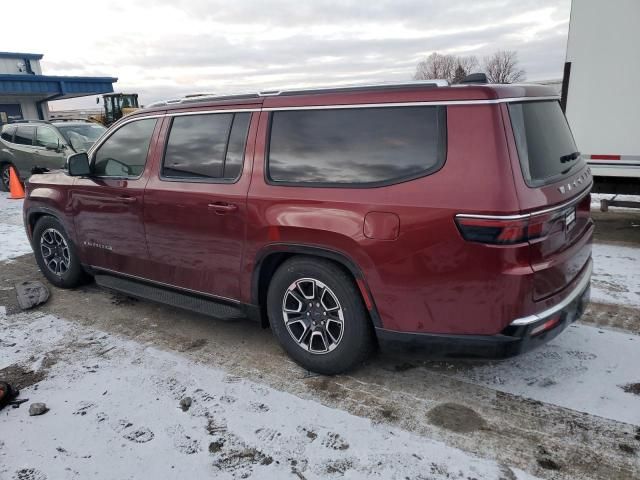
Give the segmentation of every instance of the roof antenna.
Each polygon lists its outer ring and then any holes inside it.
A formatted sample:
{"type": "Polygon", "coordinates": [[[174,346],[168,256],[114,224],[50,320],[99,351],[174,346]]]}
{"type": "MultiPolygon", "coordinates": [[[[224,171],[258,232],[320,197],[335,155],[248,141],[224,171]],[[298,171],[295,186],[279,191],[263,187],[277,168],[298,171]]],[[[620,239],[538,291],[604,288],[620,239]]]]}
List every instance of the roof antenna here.
{"type": "Polygon", "coordinates": [[[468,75],[459,83],[464,84],[485,84],[489,83],[487,77],[485,73],[472,73],[468,75]]]}

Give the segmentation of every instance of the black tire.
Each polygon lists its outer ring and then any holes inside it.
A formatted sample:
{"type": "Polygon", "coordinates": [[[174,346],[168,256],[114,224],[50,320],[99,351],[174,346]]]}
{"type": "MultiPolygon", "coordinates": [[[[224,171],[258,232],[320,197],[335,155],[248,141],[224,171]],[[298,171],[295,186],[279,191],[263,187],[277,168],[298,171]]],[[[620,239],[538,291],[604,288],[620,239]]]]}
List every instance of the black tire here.
{"type": "Polygon", "coordinates": [[[59,220],[50,216],[46,216],[37,221],[33,234],[33,239],[32,243],[36,260],[40,269],[45,276],[54,286],[62,288],[73,288],[78,286],[85,282],[87,276],[80,263],[75,246],[67,234],[63,226],[59,220]],[[48,265],[43,255],[42,243],[47,241],[42,237],[48,232],[48,239],[54,231],[61,236],[67,247],[68,255],[65,255],[65,261],[68,257],[68,267],[56,274],[48,265]]]}
{"type": "MultiPolygon", "coordinates": [[[[272,330],[281,345],[291,358],[304,368],[321,374],[332,375],[345,372],[363,363],[373,350],[375,344],[372,325],[358,289],[350,275],[339,266],[328,260],[313,257],[297,256],[284,262],[273,275],[268,289],[267,300],[268,314],[272,330]],[[312,279],[324,285],[316,284],[320,293],[328,289],[330,295],[337,300],[342,312],[342,333],[332,349],[322,353],[314,353],[305,342],[299,343],[286,325],[284,306],[285,296],[298,294],[297,289],[290,292],[290,288],[300,279],[312,279]]],[[[324,297],[320,311],[309,308],[306,297],[304,306],[297,300],[290,300],[308,310],[307,313],[296,313],[294,318],[303,319],[310,314],[304,321],[308,323],[310,317],[318,319],[317,326],[309,325],[310,331],[304,326],[298,325],[295,334],[305,339],[303,332],[311,333],[316,329],[326,331],[324,326],[320,327],[320,321],[326,313],[325,302],[333,305],[331,297],[324,297]]],[[[333,338],[324,334],[324,340],[318,337],[321,333],[312,338],[316,347],[333,342],[333,338]]],[[[339,323],[334,320],[331,327],[335,336],[338,336],[336,328],[339,323]]],[[[310,290],[310,281],[306,288],[310,290]]],[[[336,318],[338,313],[332,313],[336,318]]]]}
{"type": "Polygon", "coordinates": [[[3,163],[5,164],[0,165],[0,191],[7,192],[9,191],[9,184],[8,180],[9,178],[8,173],[9,175],[9,169],[12,165],[8,163],[3,163]]]}

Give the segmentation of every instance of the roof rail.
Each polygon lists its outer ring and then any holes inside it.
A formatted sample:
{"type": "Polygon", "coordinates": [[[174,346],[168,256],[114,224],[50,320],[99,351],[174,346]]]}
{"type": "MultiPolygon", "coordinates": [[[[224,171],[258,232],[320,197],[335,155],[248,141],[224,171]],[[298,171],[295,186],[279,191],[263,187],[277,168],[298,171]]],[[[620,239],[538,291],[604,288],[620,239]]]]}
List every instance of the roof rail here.
{"type": "Polygon", "coordinates": [[[32,119],[28,119],[26,120],[13,120],[7,123],[15,124],[20,123],[42,123],[47,124],[51,122],[44,120],[32,119]]]}
{"type": "Polygon", "coordinates": [[[86,118],[82,118],[76,117],[78,118],[66,117],[54,117],[49,119],[49,122],[76,122],[81,121],[91,123],[96,123],[86,118]]]}
{"type": "Polygon", "coordinates": [[[295,89],[278,90],[264,91],[260,92],[260,96],[301,95],[323,93],[369,91],[392,89],[398,89],[410,87],[425,87],[429,88],[449,86],[449,82],[444,79],[433,79],[431,80],[418,80],[406,82],[385,82],[370,84],[354,84],[337,86],[321,87],[314,87],[295,89]]]}
{"type": "Polygon", "coordinates": [[[146,106],[145,108],[151,108],[178,104],[195,103],[210,101],[237,100],[253,99],[272,96],[286,96],[316,94],[325,93],[358,92],[417,87],[433,88],[449,86],[449,82],[444,79],[435,79],[431,80],[420,80],[405,82],[384,82],[372,84],[355,84],[338,86],[320,87],[312,87],[296,89],[268,90],[252,93],[218,95],[212,94],[199,94],[187,95],[182,98],[155,102],[146,106]]]}

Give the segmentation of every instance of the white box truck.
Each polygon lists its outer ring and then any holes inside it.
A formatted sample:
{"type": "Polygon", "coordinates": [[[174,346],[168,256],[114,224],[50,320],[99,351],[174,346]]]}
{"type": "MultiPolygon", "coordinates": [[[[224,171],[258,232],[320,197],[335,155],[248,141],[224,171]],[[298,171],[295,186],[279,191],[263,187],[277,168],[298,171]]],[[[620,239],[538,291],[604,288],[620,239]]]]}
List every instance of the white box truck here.
{"type": "Polygon", "coordinates": [[[640,0],[573,0],[571,11],[567,50],[562,89],[562,102],[579,150],[590,165],[596,181],[594,191],[617,193],[640,194],[640,0]]]}

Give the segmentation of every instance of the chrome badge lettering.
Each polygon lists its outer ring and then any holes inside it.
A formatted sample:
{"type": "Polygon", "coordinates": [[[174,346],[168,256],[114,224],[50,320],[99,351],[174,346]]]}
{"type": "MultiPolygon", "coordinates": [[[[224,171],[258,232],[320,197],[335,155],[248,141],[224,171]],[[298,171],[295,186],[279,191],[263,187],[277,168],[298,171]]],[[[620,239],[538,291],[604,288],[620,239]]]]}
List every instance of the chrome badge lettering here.
{"type": "Polygon", "coordinates": [[[570,182],[564,185],[559,186],[558,189],[561,194],[564,194],[565,192],[569,192],[573,189],[576,188],[584,182],[588,180],[590,175],[590,169],[581,175],[576,179],[572,182],[570,182]]]}
{"type": "Polygon", "coordinates": [[[99,248],[105,250],[112,251],[112,246],[95,242],[93,241],[83,241],[83,245],[87,247],[99,248]]]}

